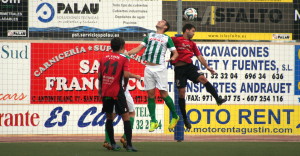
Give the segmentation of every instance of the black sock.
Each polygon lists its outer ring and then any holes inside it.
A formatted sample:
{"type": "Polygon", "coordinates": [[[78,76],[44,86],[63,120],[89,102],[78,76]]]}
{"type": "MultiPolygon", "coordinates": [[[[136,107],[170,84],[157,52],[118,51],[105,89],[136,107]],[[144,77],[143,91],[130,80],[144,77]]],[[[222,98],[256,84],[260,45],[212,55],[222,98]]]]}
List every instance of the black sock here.
{"type": "Polygon", "coordinates": [[[207,92],[209,92],[215,99],[216,101],[218,98],[218,94],[215,89],[210,82],[205,83],[204,85],[206,88],[207,92]]]}
{"type": "Polygon", "coordinates": [[[116,144],[115,140],[114,139],[114,131],[113,124],[113,120],[108,119],[107,118],[106,123],[105,127],[106,125],[106,130],[110,139],[111,144],[116,144]]]}
{"type": "Polygon", "coordinates": [[[185,99],[183,98],[179,98],[179,105],[182,116],[185,121],[187,119],[186,110],[186,106],[185,99]]]}
{"type": "Polygon", "coordinates": [[[132,140],[131,142],[132,138],[132,130],[131,126],[130,121],[124,121],[124,131],[126,136],[127,144],[127,145],[132,146],[132,140]]]}

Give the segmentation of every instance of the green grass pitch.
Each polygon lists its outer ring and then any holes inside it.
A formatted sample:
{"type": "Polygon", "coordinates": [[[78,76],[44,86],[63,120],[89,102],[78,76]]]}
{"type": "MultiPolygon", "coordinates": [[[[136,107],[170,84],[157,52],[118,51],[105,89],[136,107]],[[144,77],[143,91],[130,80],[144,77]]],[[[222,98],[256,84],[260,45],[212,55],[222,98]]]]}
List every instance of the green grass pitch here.
{"type": "Polygon", "coordinates": [[[108,151],[102,147],[102,143],[90,142],[45,142],[29,143],[0,143],[0,155],[3,156],[116,156],[114,155],[123,156],[131,155],[154,156],[158,156],[162,155],[169,156],[197,156],[195,155],[204,156],[281,156],[300,155],[300,142],[137,142],[133,144],[139,151],[134,153],[132,152],[128,152],[124,149],[117,151],[108,151]]]}

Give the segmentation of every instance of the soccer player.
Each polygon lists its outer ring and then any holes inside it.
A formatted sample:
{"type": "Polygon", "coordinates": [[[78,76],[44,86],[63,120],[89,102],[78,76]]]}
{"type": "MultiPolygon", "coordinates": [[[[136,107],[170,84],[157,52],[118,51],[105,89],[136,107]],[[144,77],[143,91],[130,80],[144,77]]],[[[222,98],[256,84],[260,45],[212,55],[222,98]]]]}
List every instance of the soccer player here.
{"type": "MultiPolygon", "coordinates": [[[[129,115],[131,127],[133,129],[135,114],[135,108],[134,101],[130,93],[128,88],[126,88],[125,93],[125,95],[127,103],[129,110],[129,115]]],[[[127,145],[127,141],[125,133],[124,133],[120,140],[120,141],[123,145],[123,146],[125,149],[127,145]]],[[[134,78],[138,80],[141,80],[141,76],[140,75],[132,74],[134,73],[129,73],[129,78],[134,78]]],[[[125,57],[126,57],[129,61],[130,57],[124,54],[120,54],[125,57]]]]}
{"type": "MultiPolygon", "coordinates": [[[[130,93],[128,88],[126,88],[125,93],[126,101],[128,106],[129,112],[129,116],[130,120],[131,128],[133,128],[135,115],[135,108],[133,99],[130,93]]],[[[103,147],[104,147],[110,150],[111,149],[112,149],[111,143],[108,134],[106,130],[105,133],[105,141],[103,145],[103,147]]],[[[127,142],[125,133],[124,133],[120,140],[120,141],[123,145],[124,148],[128,147],[127,146],[127,142]]],[[[141,80],[141,76],[140,75],[136,75],[132,73],[129,72],[129,78],[134,78],[138,80],[141,80]]],[[[127,58],[129,61],[130,57],[122,53],[120,55],[127,58]]],[[[123,78],[122,84],[124,84],[124,80],[123,78]]],[[[115,116],[115,110],[114,113],[114,118],[115,116]]]]}
{"type": "Polygon", "coordinates": [[[115,109],[116,113],[122,116],[122,118],[124,125],[124,130],[126,137],[127,141],[127,145],[126,150],[132,152],[138,151],[132,146],[131,138],[132,140],[132,130],[129,117],[128,108],[124,92],[127,86],[129,75],[129,66],[128,68],[129,60],[119,54],[123,53],[125,49],[125,41],[121,38],[116,37],[112,39],[110,44],[113,52],[105,56],[100,59],[100,64],[98,72],[99,86],[99,95],[102,99],[103,105],[102,112],[105,112],[107,117],[105,126],[111,143],[112,150],[118,151],[122,148],[118,145],[117,145],[114,139],[114,135],[113,120],[114,118],[113,113],[113,109],[115,109]],[[124,76],[124,84],[122,85],[121,81],[124,76]]]}
{"type": "Polygon", "coordinates": [[[187,81],[188,79],[195,83],[201,83],[205,86],[207,91],[215,98],[217,105],[222,105],[226,100],[219,97],[215,89],[212,85],[207,79],[202,72],[198,73],[198,67],[192,64],[192,60],[191,58],[195,55],[197,58],[206,69],[211,72],[211,74],[217,73],[210,67],[208,65],[206,61],[197,47],[195,42],[191,41],[194,35],[196,28],[191,24],[185,24],[182,29],[183,35],[180,37],[171,37],[174,43],[179,55],[176,60],[171,63],[175,66],[174,72],[175,70],[175,79],[176,85],[178,89],[179,95],[179,104],[182,115],[184,122],[186,128],[191,129],[191,125],[187,119],[185,104],[185,96],[187,81]]]}
{"type": "Polygon", "coordinates": [[[170,26],[166,20],[160,20],[156,25],[156,33],[151,33],[146,37],[145,37],[143,41],[140,45],[133,49],[128,52],[129,55],[136,54],[144,48],[146,48],[142,56],[142,59],[147,62],[144,72],[144,77],[145,89],[148,95],[148,105],[147,105],[150,115],[151,119],[149,132],[153,132],[159,125],[157,121],[155,112],[156,108],[155,99],[155,89],[158,88],[161,96],[170,110],[172,114],[172,118],[168,129],[173,129],[176,125],[180,117],[176,114],[174,103],[172,99],[168,94],[167,70],[165,66],[165,54],[168,48],[173,54],[169,61],[175,60],[178,56],[176,49],[172,40],[169,36],[165,35],[164,33],[169,30],[170,26]]]}

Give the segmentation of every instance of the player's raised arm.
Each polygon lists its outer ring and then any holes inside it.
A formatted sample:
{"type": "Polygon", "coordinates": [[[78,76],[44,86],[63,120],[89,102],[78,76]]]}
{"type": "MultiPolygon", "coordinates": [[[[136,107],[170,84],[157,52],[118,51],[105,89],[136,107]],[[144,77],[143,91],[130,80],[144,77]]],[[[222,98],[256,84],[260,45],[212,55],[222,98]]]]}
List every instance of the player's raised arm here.
{"type": "Polygon", "coordinates": [[[141,43],[140,45],[135,48],[134,48],[128,52],[128,55],[132,55],[137,53],[143,49],[144,47],[141,43]]]}

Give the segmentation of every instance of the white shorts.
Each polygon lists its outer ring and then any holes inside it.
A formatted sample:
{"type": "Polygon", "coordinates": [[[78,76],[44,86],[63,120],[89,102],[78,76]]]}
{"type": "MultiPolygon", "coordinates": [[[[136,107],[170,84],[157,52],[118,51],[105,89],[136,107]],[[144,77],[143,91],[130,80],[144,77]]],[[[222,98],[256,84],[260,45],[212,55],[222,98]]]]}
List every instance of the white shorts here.
{"type": "Polygon", "coordinates": [[[168,91],[168,80],[167,82],[168,77],[167,72],[168,74],[167,69],[165,66],[166,65],[157,65],[153,66],[149,65],[146,65],[144,73],[144,76],[145,90],[150,90],[156,88],[157,88],[160,90],[168,91]]]}
{"type": "Polygon", "coordinates": [[[126,99],[129,111],[130,112],[134,112],[135,111],[135,107],[133,99],[128,89],[128,87],[124,93],[126,98],[126,99]]]}
{"type": "MultiPolygon", "coordinates": [[[[129,110],[127,111],[131,112],[135,112],[135,107],[133,99],[127,87],[125,92],[124,92],[126,99],[127,105],[129,110]]],[[[115,109],[113,109],[113,113],[116,113],[115,109]]]]}

